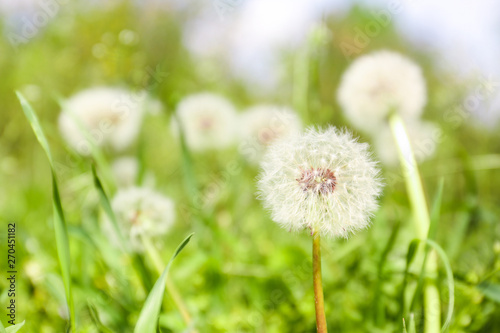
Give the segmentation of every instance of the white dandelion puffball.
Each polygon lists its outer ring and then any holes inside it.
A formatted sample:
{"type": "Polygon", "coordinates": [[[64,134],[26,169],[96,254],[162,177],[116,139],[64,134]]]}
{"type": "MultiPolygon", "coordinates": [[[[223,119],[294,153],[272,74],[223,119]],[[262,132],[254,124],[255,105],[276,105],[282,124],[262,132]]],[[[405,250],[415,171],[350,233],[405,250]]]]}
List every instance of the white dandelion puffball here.
{"type": "Polygon", "coordinates": [[[115,150],[120,151],[128,147],[136,138],[139,132],[143,115],[143,98],[132,92],[124,89],[104,87],[97,87],[81,91],[64,102],[62,111],[59,117],[59,128],[63,137],[73,149],[82,155],[90,155],[92,144],[99,146],[109,146],[115,150]]]}
{"type": "Polygon", "coordinates": [[[347,131],[340,131],[333,126],[323,130],[309,129],[305,132],[274,143],[269,147],[261,164],[262,168],[258,181],[259,197],[266,208],[270,210],[272,219],[283,227],[291,231],[297,231],[309,228],[313,232],[317,232],[321,235],[332,238],[341,237],[346,238],[355,231],[366,228],[377,207],[377,198],[381,192],[382,187],[377,163],[372,160],[368,144],[360,143],[347,131]]]}
{"type": "Polygon", "coordinates": [[[200,94],[191,95],[182,100],[179,104],[176,111],[176,118],[172,117],[172,130],[176,136],[179,136],[179,125],[176,121],[180,121],[187,146],[191,149],[197,151],[226,148],[234,142],[236,131],[237,117],[236,110],[230,102],[221,96],[209,93],[198,93],[200,94]]]}
{"type": "Polygon", "coordinates": [[[240,115],[238,131],[240,139],[239,151],[248,161],[256,163],[260,161],[268,146],[276,140],[284,138],[290,135],[300,133],[303,127],[302,122],[297,113],[289,108],[269,105],[259,105],[250,108],[240,115]]]}
{"type": "Polygon", "coordinates": [[[420,116],[427,101],[426,92],[426,84],[420,67],[410,60],[397,53],[389,51],[380,51],[357,58],[343,75],[337,95],[338,101],[349,121],[359,129],[371,132],[378,129],[392,110],[399,113],[404,119],[414,119],[420,116]]]}
{"type": "MultiPolygon", "coordinates": [[[[422,162],[434,156],[438,144],[442,139],[441,135],[442,135],[441,129],[432,122],[422,121],[414,121],[406,123],[406,130],[415,158],[417,162],[422,162]]],[[[386,129],[378,132],[374,139],[374,147],[380,161],[388,166],[393,167],[399,165],[399,153],[390,128],[386,127],[386,129]]]]}
{"type": "MultiPolygon", "coordinates": [[[[124,236],[128,236],[131,242],[133,249],[138,250],[142,249],[140,237],[142,235],[149,237],[157,237],[166,234],[173,224],[175,219],[175,211],[173,201],[169,198],[148,188],[131,187],[131,188],[119,190],[113,199],[111,204],[123,233],[124,236]]],[[[107,227],[109,230],[109,221],[107,227]]]]}

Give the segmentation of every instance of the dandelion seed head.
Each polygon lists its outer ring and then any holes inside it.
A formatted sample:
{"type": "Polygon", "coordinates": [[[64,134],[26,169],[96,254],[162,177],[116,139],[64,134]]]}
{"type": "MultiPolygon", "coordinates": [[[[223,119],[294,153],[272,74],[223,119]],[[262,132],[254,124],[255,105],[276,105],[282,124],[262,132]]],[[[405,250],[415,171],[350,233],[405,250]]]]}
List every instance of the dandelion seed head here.
{"type": "Polygon", "coordinates": [[[373,214],[378,206],[377,199],[381,192],[382,186],[377,165],[372,159],[367,144],[359,143],[349,132],[330,127],[321,131],[311,127],[304,133],[293,135],[284,140],[277,141],[270,145],[261,164],[261,170],[258,181],[258,194],[264,205],[271,213],[272,219],[285,229],[296,231],[307,229],[318,231],[321,235],[332,238],[342,237],[347,238],[350,234],[367,227],[373,214]]]}
{"type": "Polygon", "coordinates": [[[59,128],[63,137],[72,148],[82,155],[90,155],[92,144],[99,146],[108,146],[117,151],[127,148],[136,138],[139,132],[143,115],[142,104],[134,98],[135,94],[124,89],[104,87],[97,87],[81,91],[63,102],[63,109],[59,117],[59,128]]]}
{"type": "Polygon", "coordinates": [[[414,119],[420,116],[427,101],[425,80],[419,66],[409,59],[395,52],[383,50],[359,57],[353,62],[343,75],[341,81],[337,96],[339,102],[350,122],[359,129],[371,132],[378,130],[388,115],[392,110],[399,113],[404,119],[414,119]]]}
{"type": "Polygon", "coordinates": [[[191,95],[182,100],[179,104],[176,111],[176,118],[173,118],[171,124],[172,130],[176,136],[179,136],[179,127],[178,120],[182,124],[182,128],[187,146],[193,150],[199,151],[211,149],[219,149],[226,148],[234,142],[236,133],[237,115],[235,109],[231,103],[223,97],[209,93],[198,93],[200,94],[191,95]]]}
{"type": "Polygon", "coordinates": [[[299,133],[302,129],[302,123],[296,112],[286,107],[275,106],[271,105],[260,105],[249,108],[241,114],[239,123],[240,149],[240,153],[249,161],[253,163],[258,163],[261,159],[266,149],[272,142],[286,137],[290,135],[299,133]]]}
{"type": "MultiPolygon", "coordinates": [[[[138,251],[142,250],[140,238],[141,235],[153,238],[166,234],[173,224],[175,219],[175,212],[173,200],[155,191],[148,188],[131,187],[126,189],[119,190],[112,201],[112,207],[124,235],[128,235],[133,249],[138,251]]],[[[108,220],[108,228],[110,228],[108,220]]]]}

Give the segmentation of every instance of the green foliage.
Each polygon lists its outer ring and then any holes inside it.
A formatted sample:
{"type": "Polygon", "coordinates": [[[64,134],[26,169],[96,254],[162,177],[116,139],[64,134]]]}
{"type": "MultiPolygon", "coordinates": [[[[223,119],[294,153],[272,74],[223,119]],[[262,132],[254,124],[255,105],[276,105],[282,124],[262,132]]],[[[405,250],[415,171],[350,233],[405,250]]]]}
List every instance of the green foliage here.
{"type": "Polygon", "coordinates": [[[10,327],[5,328],[1,322],[0,320],[0,333],[13,333],[17,332],[24,326],[25,322],[25,321],[22,322],[18,324],[9,326],[10,327]]]}
{"type": "Polygon", "coordinates": [[[145,302],[141,311],[136,325],[134,331],[136,333],[155,333],[160,312],[161,304],[164,294],[166,282],[170,267],[173,261],[182,250],[189,242],[193,234],[184,239],[176,250],[159,278],[154,285],[145,302]]]}
{"type": "MultiPolygon", "coordinates": [[[[257,94],[255,88],[228,74],[226,61],[194,59],[183,45],[183,26],[189,14],[176,15],[168,10],[147,10],[127,2],[104,8],[90,6],[84,10],[68,4],[28,43],[14,50],[5,38],[0,39],[0,58],[2,113],[0,131],[0,217],[18,223],[18,317],[27,320],[20,332],[58,333],[67,331],[69,319],[78,332],[133,332],[140,318],[145,318],[144,304],[155,305],[147,321],[163,332],[181,332],[187,329],[180,312],[168,296],[162,297],[164,283],[154,282],[159,276],[143,253],[124,253],[113,244],[109,231],[101,225],[106,218],[121,232],[110,204],[118,189],[108,165],[121,156],[139,156],[141,170],[137,184],[153,187],[175,200],[177,217],[172,231],[154,243],[162,258],[169,258],[180,240],[195,230],[198,239],[183,250],[186,257],[168,275],[175,282],[199,332],[313,332],[315,328],[310,240],[309,235],[289,233],[276,225],[254,195],[258,167],[248,163],[240,156],[237,145],[226,150],[201,153],[191,152],[173,136],[169,126],[176,105],[185,95],[204,90],[224,94],[241,109],[261,102],[297,106],[306,125],[350,127],[337,104],[335,94],[342,73],[349,64],[339,46],[342,41],[352,42],[356,31],[372,21],[372,12],[358,7],[344,16],[332,15],[323,19],[330,33],[324,43],[307,45],[299,54],[283,52],[283,76],[278,89],[257,94]],[[118,153],[104,148],[85,158],[68,149],[57,128],[61,101],[82,89],[98,85],[125,86],[134,91],[146,90],[166,106],[161,113],[145,115],[139,144],[118,153]],[[135,32],[138,38],[135,44],[122,44],[119,36],[124,29],[135,32]],[[157,67],[167,74],[157,81],[146,73],[157,67]],[[19,90],[21,105],[12,90],[19,90]]],[[[440,125],[442,132],[435,157],[419,165],[424,192],[431,205],[429,240],[420,244],[438,252],[436,283],[441,295],[441,314],[449,332],[496,332],[500,326],[500,227],[499,169],[500,133],[497,126],[490,130],[473,121],[472,114],[454,114],[477,81],[463,82],[452,73],[437,70],[432,57],[404,41],[391,23],[358,54],[381,48],[395,49],[415,59],[424,69],[429,96],[424,118],[440,125]]],[[[327,322],[331,332],[422,332],[423,315],[422,292],[417,292],[419,281],[426,282],[412,221],[412,209],[406,192],[403,175],[399,168],[382,167],[387,185],[371,227],[347,240],[323,241],[323,278],[327,322]]],[[[358,132],[361,142],[371,142],[371,138],[358,132]]],[[[0,279],[0,290],[6,286],[6,279],[0,279]]],[[[5,313],[0,315],[1,323],[6,323],[5,313]]],[[[5,304],[6,296],[1,295],[0,304],[5,304]]]]}
{"type": "Polygon", "coordinates": [[[72,289],[71,291],[70,255],[69,240],[67,228],[62,207],[60,195],[54,167],[54,161],[48,143],[37,116],[34,110],[21,93],[17,92],[17,95],[21,103],[22,108],[39,142],[46,154],[52,170],[52,195],[54,219],[54,226],[59,264],[62,274],[67,301],[70,313],[70,319],[72,331],[76,329],[75,324],[75,316],[72,289]]]}

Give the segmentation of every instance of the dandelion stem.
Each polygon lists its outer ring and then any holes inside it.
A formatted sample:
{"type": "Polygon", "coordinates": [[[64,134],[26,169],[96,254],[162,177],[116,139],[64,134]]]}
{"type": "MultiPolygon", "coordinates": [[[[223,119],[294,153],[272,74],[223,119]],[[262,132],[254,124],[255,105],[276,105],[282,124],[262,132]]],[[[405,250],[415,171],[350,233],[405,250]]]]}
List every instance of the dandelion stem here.
{"type": "Polygon", "coordinates": [[[315,299],[316,320],[317,328],[317,333],[327,333],[327,326],[324,308],[324,300],[322,283],[321,266],[320,236],[316,231],[313,235],[313,280],[315,299]]]}
{"type": "MultiPolygon", "coordinates": [[[[399,154],[400,160],[410,202],[413,213],[413,221],[416,232],[419,239],[423,240],[427,239],[430,225],[430,217],[419,171],[403,121],[397,113],[393,112],[389,120],[391,128],[399,154]]],[[[431,251],[427,262],[424,268],[426,273],[430,273],[431,281],[425,286],[424,297],[425,333],[435,333],[440,332],[440,316],[439,312],[440,304],[439,293],[435,292],[434,280],[436,276],[437,266],[437,259],[434,252],[431,251]]]]}
{"type": "MultiPolygon", "coordinates": [[[[168,293],[172,298],[176,306],[179,310],[187,326],[191,326],[191,318],[186,306],[179,292],[170,277],[167,277],[166,282],[166,286],[168,293]]],[[[142,236],[141,239],[146,251],[159,275],[161,275],[165,267],[164,263],[156,248],[152,245],[151,240],[144,236],[142,236]]]]}

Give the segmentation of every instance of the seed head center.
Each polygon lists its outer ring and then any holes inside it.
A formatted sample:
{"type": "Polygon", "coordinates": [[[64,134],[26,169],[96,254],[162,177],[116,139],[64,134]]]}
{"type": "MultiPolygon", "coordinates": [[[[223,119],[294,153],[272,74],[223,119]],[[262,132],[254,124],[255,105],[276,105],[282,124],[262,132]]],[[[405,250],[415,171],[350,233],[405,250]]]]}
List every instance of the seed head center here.
{"type": "Polygon", "coordinates": [[[315,194],[320,194],[325,195],[329,193],[333,193],[337,182],[335,177],[334,172],[329,169],[325,168],[315,168],[317,169],[311,167],[310,169],[302,170],[301,176],[296,179],[304,192],[311,192],[315,194]]]}

